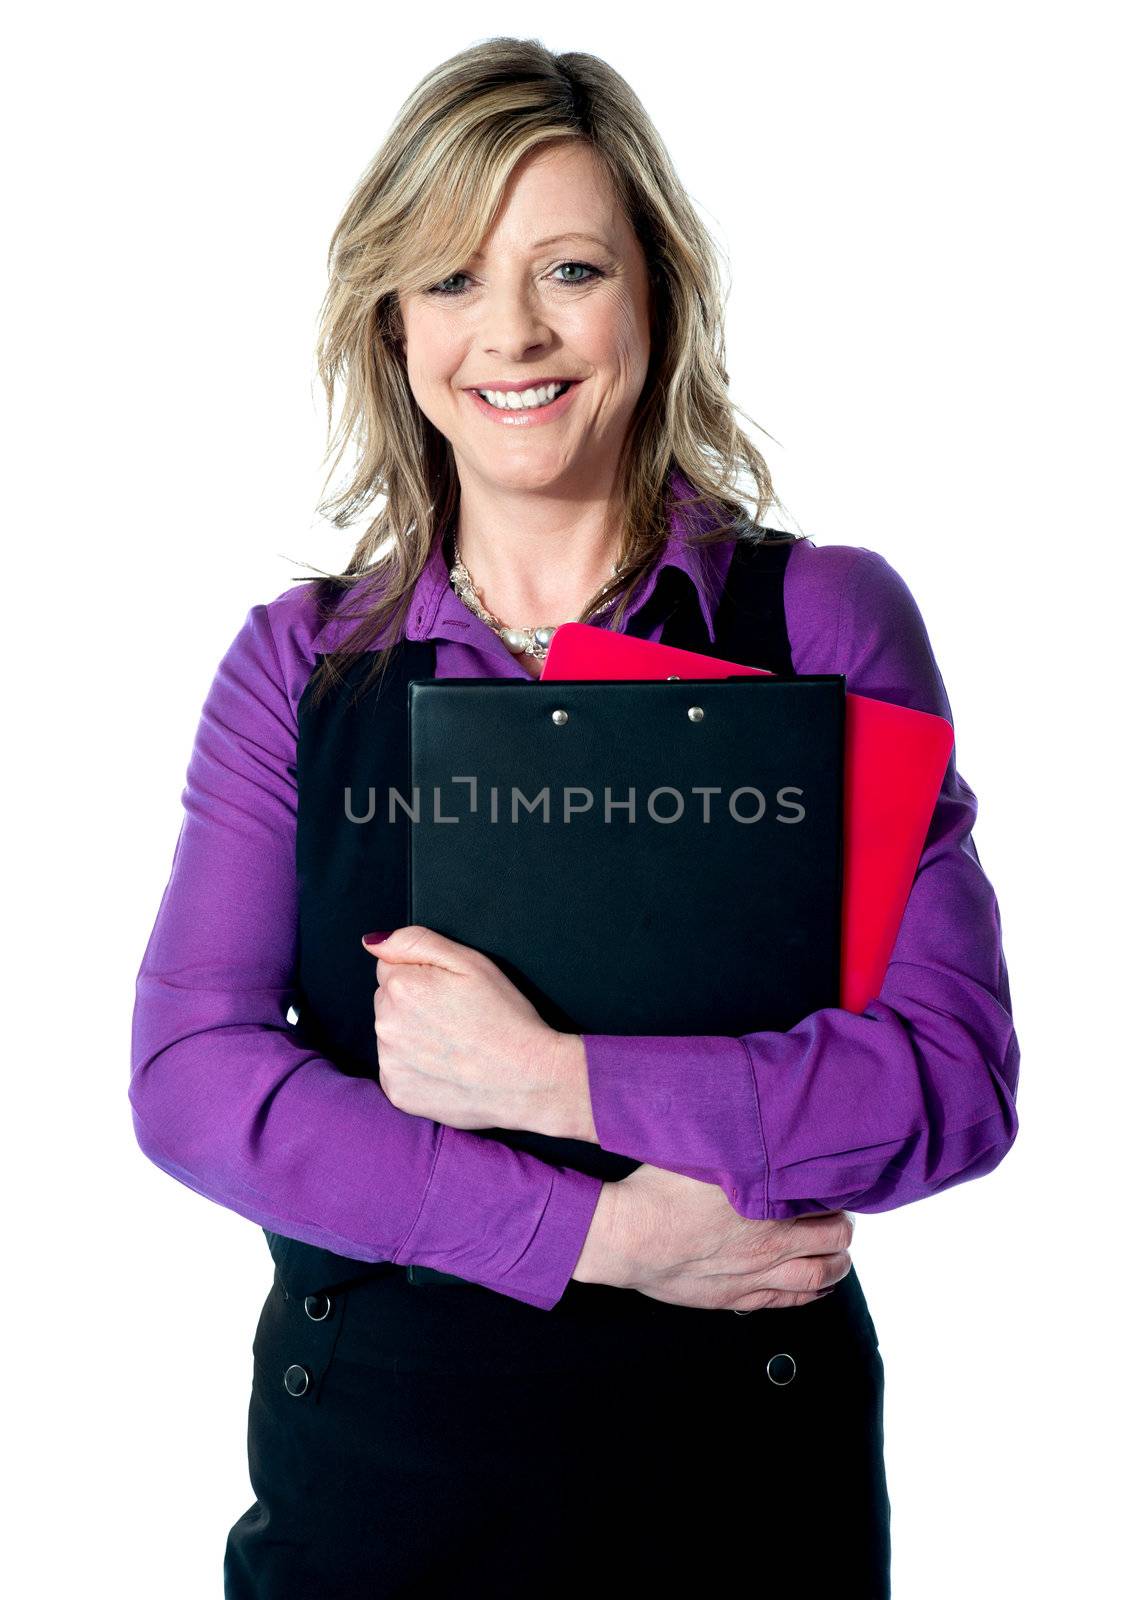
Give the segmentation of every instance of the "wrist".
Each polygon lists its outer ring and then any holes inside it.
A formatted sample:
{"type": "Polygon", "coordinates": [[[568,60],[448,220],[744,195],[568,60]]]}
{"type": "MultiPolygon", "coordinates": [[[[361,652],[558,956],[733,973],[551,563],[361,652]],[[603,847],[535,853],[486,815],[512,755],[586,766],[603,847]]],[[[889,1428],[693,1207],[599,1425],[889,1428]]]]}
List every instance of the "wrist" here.
{"type": "Polygon", "coordinates": [[[599,1142],[591,1105],[588,1072],[584,1040],[580,1034],[558,1033],[556,1037],[555,1063],[552,1092],[552,1107],[547,1132],[555,1137],[570,1138],[595,1144],[599,1142]]]}
{"type": "Polygon", "coordinates": [[[616,1284],[620,1282],[618,1235],[618,1215],[623,1200],[621,1182],[606,1181],[602,1184],[593,1218],[576,1265],[571,1275],[572,1280],[583,1283],[616,1284]]]}

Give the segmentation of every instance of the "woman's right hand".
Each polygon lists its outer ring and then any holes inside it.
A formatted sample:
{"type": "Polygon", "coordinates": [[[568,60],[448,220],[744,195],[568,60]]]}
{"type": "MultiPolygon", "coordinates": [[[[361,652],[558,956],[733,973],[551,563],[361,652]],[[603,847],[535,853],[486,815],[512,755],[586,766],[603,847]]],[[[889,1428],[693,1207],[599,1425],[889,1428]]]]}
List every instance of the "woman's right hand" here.
{"type": "Polygon", "coordinates": [[[720,1187],[643,1163],[624,1180],[604,1183],[592,1225],[572,1277],[576,1280],[630,1288],[661,1301],[700,1308],[747,1311],[805,1304],[819,1298],[850,1272],[853,1219],[844,1211],[805,1214],[790,1220],[755,1220],[742,1217],[731,1205],[720,1187]]]}

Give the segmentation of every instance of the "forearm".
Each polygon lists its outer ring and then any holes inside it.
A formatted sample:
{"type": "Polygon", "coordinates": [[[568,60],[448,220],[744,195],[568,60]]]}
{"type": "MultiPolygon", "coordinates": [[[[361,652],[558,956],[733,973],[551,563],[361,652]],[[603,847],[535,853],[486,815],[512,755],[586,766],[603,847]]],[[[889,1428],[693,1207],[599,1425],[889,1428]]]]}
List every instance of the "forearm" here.
{"type": "Polygon", "coordinates": [[[937,1000],[921,999],[916,972],[900,965],[861,1018],[834,1008],[818,1012],[787,1033],[760,1033],[743,1039],[586,1036],[599,1138],[604,1149],[720,1186],[741,1215],[765,1220],[830,1209],[885,1210],[917,1200],[994,1169],[1016,1136],[1017,1039],[1008,1023],[1004,1035],[997,1002],[982,1024],[998,1028],[995,1046],[983,1049],[970,1030],[981,1014],[950,1026],[937,1000]]]}
{"type": "MultiPolygon", "coordinates": [[[[302,1050],[283,1032],[220,1027],[154,1047],[162,1002],[143,978],[136,1016],[136,1055],[130,1093],[137,1142],[153,1164],[191,1189],[269,1230],[351,1258],[433,1266],[547,1310],[557,1303],[581,1253],[602,1181],[554,1166],[492,1140],[403,1113],[389,1103],[376,1083],[340,1073],[333,1064],[302,1050]]],[[[179,1006],[182,1029],[187,1025],[186,996],[179,1006]]]]}

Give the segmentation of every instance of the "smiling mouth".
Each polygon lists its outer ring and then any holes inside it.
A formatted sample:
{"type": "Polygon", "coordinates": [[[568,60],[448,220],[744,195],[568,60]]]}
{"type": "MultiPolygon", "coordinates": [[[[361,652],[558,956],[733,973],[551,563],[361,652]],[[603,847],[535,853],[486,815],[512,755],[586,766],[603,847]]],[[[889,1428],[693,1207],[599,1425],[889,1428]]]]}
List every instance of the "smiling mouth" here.
{"type": "Polygon", "coordinates": [[[501,391],[478,389],[474,390],[483,400],[501,410],[521,410],[538,411],[553,403],[573,386],[573,381],[520,391],[501,391]]]}

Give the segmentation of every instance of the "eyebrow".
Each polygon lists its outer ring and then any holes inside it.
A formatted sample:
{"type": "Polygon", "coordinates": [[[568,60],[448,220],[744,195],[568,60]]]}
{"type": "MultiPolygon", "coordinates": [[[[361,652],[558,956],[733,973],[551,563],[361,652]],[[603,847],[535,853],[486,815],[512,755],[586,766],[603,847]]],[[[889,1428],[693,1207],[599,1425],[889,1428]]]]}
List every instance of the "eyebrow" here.
{"type": "MultiPolygon", "coordinates": [[[[530,248],[536,250],[547,245],[575,239],[593,243],[606,250],[612,249],[611,245],[604,239],[592,234],[579,232],[567,232],[553,236],[549,236],[533,242],[530,248]]],[[[472,253],[471,259],[482,259],[484,252],[476,251],[472,253]]]]}

